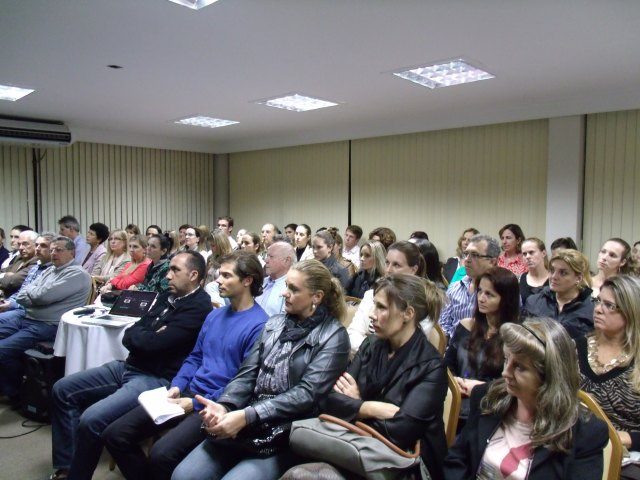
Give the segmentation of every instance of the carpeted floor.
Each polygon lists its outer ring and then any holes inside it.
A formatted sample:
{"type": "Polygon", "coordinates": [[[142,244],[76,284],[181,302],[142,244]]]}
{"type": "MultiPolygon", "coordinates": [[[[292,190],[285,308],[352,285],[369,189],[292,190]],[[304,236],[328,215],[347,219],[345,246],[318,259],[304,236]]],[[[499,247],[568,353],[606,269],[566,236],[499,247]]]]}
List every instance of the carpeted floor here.
{"type": "MultiPolygon", "coordinates": [[[[44,480],[52,473],[51,460],[51,428],[49,424],[27,434],[16,438],[0,438],[0,479],[44,480]]],[[[14,436],[34,430],[30,425],[36,425],[33,421],[27,420],[9,407],[3,396],[0,400],[0,437],[14,436]],[[25,427],[21,426],[26,420],[25,427]]],[[[94,480],[118,480],[123,478],[117,468],[112,473],[108,468],[108,456],[104,453],[93,477],[94,480]]]]}

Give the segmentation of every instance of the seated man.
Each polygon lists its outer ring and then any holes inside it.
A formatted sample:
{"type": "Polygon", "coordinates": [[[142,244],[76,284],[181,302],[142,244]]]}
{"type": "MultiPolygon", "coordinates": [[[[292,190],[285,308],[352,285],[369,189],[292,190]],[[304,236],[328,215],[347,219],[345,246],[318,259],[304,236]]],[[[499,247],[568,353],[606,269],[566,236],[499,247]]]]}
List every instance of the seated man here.
{"type": "Polygon", "coordinates": [[[19,290],[31,268],[36,264],[37,260],[35,253],[35,240],[39,237],[36,232],[30,230],[20,233],[18,241],[18,247],[19,255],[17,260],[12,264],[1,274],[0,283],[0,290],[8,297],[19,290]]]}
{"type": "Polygon", "coordinates": [[[200,429],[202,420],[198,414],[203,406],[192,398],[197,394],[216,401],[226,385],[234,376],[261,332],[268,317],[261,307],[253,299],[260,291],[263,275],[261,266],[256,256],[246,251],[236,251],[221,258],[220,274],[216,281],[219,285],[221,295],[231,301],[230,305],[212,311],[206,319],[194,348],[171,383],[168,393],[169,397],[184,408],[186,415],[174,418],[160,425],[155,424],[143,407],[138,406],[109,425],[103,432],[102,440],[127,479],[169,479],[174,469],[186,455],[204,439],[200,429]],[[148,458],[138,444],[146,438],[170,430],[155,443],[148,458]]]}
{"type": "Polygon", "coordinates": [[[52,239],[50,252],[53,265],[47,269],[27,286],[19,291],[14,298],[15,303],[24,308],[25,315],[10,324],[4,324],[4,338],[0,339],[0,391],[11,398],[17,395],[22,373],[22,354],[39,342],[54,340],[60,318],[64,312],[85,304],[89,295],[91,284],[90,276],[81,267],[74,265],[74,243],[67,237],[59,236],[52,239]]]}
{"type": "Polygon", "coordinates": [[[151,310],[125,332],[122,343],[130,351],[126,361],[116,361],[62,378],[53,386],[52,401],[52,432],[54,479],[70,478],[91,478],[100,456],[102,448],[100,437],[105,427],[138,405],[137,397],[142,391],[168,385],[193,347],[203,322],[211,308],[209,297],[199,286],[205,274],[205,261],[198,252],[189,251],[176,254],[171,261],[167,277],[169,281],[169,291],[159,295],[151,310]]]}
{"type": "Polygon", "coordinates": [[[284,299],[281,294],[285,287],[285,282],[287,273],[296,260],[296,253],[294,248],[289,244],[283,241],[277,241],[268,248],[266,257],[264,270],[268,276],[264,279],[263,292],[259,297],[256,297],[256,301],[265,311],[269,316],[284,313],[284,299]]]}

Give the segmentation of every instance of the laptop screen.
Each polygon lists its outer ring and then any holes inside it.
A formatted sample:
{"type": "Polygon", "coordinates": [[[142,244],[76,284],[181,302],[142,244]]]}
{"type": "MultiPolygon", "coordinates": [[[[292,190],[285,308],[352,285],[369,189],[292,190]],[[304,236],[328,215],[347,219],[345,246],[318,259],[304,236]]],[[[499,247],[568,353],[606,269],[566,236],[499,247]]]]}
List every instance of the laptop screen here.
{"type": "Polygon", "coordinates": [[[115,303],[109,312],[112,315],[121,315],[135,317],[141,317],[146,314],[151,307],[157,295],[155,292],[149,292],[130,290],[124,290],[119,296],[115,303]]]}

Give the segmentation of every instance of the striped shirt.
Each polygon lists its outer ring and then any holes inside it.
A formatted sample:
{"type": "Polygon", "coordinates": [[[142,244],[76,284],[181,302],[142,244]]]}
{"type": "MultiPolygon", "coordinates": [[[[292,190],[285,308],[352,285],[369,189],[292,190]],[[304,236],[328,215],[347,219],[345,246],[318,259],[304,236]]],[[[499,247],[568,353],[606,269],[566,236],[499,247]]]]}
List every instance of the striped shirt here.
{"type": "Polygon", "coordinates": [[[454,284],[447,290],[446,294],[448,298],[448,302],[442,311],[440,316],[439,323],[446,335],[450,338],[453,334],[458,324],[462,319],[472,317],[475,305],[476,293],[470,291],[470,287],[473,280],[466,274],[460,281],[454,284]]]}

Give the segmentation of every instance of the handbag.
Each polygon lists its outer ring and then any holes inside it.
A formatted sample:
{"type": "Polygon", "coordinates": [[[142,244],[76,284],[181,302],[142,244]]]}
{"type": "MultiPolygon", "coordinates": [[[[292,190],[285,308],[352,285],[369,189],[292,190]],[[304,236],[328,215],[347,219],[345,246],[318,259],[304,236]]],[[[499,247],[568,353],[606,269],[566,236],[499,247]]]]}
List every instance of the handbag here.
{"type": "Polygon", "coordinates": [[[395,479],[419,465],[423,479],[431,479],[420,457],[420,443],[418,439],[414,452],[405,452],[371,427],[361,422],[356,422],[355,425],[330,415],[323,414],[316,418],[301,420],[293,422],[290,437],[290,447],[296,454],[316,460],[327,462],[370,480],[386,480],[395,479]]]}

